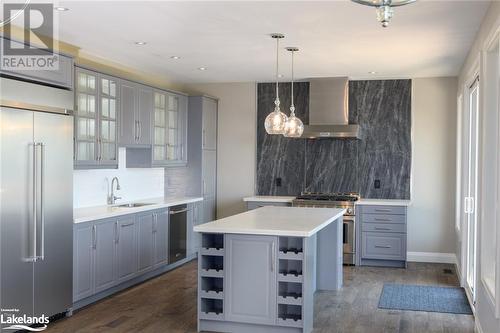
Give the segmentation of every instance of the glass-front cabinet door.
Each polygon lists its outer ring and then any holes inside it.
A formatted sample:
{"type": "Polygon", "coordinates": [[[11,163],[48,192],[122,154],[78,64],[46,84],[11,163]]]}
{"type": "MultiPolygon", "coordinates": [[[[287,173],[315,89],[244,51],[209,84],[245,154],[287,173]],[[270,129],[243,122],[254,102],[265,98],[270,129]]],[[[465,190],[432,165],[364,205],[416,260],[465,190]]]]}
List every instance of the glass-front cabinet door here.
{"type": "Polygon", "coordinates": [[[153,154],[153,165],[172,166],[185,165],[187,162],[186,148],[187,120],[187,98],[184,96],[162,91],[155,91],[154,96],[154,131],[153,154]]]}
{"type": "Polygon", "coordinates": [[[74,132],[75,140],[75,145],[74,156],[76,165],[93,165],[97,164],[97,87],[97,74],[89,71],[78,69],[76,75],[76,109],[74,114],[75,126],[74,132]]]}
{"type": "Polygon", "coordinates": [[[99,80],[99,99],[100,103],[99,114],[99,128],[98,151],[98,157],[100,164],[111,165],[117,165],[117,120],[118,90],[119,92],[117,79],[108,76],[100,75],[99,80]]]}
{"type": "Polygon", "coordinates": [[[76,83],[75,96],[76,102],[74,118],[75,120],[75,128],[74,132],[75,140],[75,167],[83,169],[86,168],[116,168],[118,164],[117,147],[117,139],[119,94],[118,79],[95,72],[80,68],[76,68],[76,83]]]}

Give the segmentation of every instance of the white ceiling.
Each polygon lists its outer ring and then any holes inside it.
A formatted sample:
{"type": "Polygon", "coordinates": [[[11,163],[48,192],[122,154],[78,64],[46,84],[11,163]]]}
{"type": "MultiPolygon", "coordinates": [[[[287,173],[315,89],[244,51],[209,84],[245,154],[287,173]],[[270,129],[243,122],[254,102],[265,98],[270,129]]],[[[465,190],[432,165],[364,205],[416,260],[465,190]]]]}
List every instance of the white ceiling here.
{"type": "MultiPolygon", "coordinates": [[[[383,29],[376,19],[374,9],[347,1],[276,1],[229,2],[203,1],[59,1],[61,5],[70,8],[68,12],[55,12],[59,17],[59,39],[81,47],[84,52],[182,83],[203,82],[269,81],[273,79],[275,43],[268,35],[274,31],[286,34],[281,46],[295,46],[301,49],[296,55],[296,78],[339,76],[348,76],[352,78],[453,76],[458,74],[490,3],[486,1],[430,1],[420,0],[413,4],[396,8],[394,17],[389,28],[383,29]],[[134,41],[147,41],[145,46],[134,45],[134,41]],[[196,68],[203,66],[209,69],[203,72],[196,68]],[[170,59],[172,55],[181,56],[179,60],[170,59]],[[369,71],[376,71],[377,75],[369,75],[369,71]]],[[[283,68],[279,71],[289,78],[290,55],[282,48],[281,56],[283,68]]]]}

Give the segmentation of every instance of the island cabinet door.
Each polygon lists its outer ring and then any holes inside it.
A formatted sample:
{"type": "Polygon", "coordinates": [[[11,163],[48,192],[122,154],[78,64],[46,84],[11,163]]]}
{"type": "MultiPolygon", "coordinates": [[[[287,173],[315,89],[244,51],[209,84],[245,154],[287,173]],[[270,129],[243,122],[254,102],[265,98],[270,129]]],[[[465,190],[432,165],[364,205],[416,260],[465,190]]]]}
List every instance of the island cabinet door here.
{"type": "Polygon", "coordinates": [[[277,236],[225,235],[225,254],[224,258],[225,284],[225,319],[229,321],[259,324],[276,324],[277,300],[276,290],[277,268],[276,261],[277,236]]]}

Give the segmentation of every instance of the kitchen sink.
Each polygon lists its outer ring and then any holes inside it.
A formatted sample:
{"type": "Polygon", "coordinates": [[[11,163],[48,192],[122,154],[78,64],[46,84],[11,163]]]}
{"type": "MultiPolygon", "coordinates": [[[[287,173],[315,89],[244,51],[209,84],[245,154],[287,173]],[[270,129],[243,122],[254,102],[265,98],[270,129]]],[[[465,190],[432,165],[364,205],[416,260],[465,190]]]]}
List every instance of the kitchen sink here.
{"type": "Polygon", "coordinates": [[[129,203],[127,204],[118,205],[115,207],[126,208],[132,208],[141,207],[151,205],[154,203],[129,203]]]}

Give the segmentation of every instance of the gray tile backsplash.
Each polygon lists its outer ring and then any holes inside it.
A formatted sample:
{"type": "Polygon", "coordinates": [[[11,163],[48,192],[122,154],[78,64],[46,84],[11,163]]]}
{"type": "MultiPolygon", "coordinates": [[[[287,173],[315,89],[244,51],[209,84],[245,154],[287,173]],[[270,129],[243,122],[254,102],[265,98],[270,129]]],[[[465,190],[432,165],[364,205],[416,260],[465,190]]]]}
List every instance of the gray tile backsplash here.
{"type": "MultiPolygon", "coordinates": [[[[346,139],[291,139],[273,135],[267,135],[263,126],[265,117],[273,110],[275,87],[271,82],[258,84],[257,163],[257,177],[256,192],[260,195],[296,195],[302,191],[323,192],[353,191],[358,192],[365,198],[410,199],[411,149],[411,80],[369,80],[369,81],[349,81],[349,121],[360,125],[364,135],[364,140],[346,139]],[[374,189],[374,183],[376,179],[380,180],[380,189],[374,189]],[[277,178],[281,178],[281,186],[277,186],[277,178]]],[[[308,121],[309,87],[308,82],[300,82],[295,85],[295,100],[298,115],[307,125],[308,121]]],[[[281,84],[280,95],[282,110],[288,112],[290,96],[290,84],[281,84]]]]}

